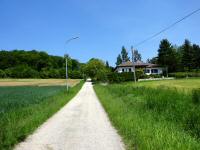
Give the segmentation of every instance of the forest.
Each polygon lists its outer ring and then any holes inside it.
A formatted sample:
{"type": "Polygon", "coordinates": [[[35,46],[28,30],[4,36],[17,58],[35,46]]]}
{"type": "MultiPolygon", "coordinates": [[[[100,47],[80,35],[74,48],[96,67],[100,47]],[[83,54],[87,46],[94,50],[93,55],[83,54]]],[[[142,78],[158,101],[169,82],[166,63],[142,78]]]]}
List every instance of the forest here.
{"type": "Polygon", "coordinates": [[[14,50],[10,51],[2,50],[0,52],[0,78],[65,78],[66,76],[65,65],[66,67],[66,61],[65,57],[66,57],[67,57],[68,63],[68,74],[69,78],[82,78],[81,71],[83,64],[78,61],[79,60],[73,59],[69,56],[68,55],[64,57],[48,55],[46,52],[33,50],[29,51],[21,50],[14,50]]]}

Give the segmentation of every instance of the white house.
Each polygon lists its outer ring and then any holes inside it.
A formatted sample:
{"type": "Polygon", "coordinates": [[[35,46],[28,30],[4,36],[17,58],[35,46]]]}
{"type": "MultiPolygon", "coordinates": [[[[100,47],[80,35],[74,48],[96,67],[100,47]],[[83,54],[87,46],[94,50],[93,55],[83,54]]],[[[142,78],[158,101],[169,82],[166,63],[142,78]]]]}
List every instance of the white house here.
{"type": "Polygon", "coordinates": [[[160,65],[148,63],[141,62],[143,61],[138,61],[134,63],[130,62],[132,61],[126,61],[128,62],[123,62],[123,63],[117,66],[116,67],[116,72],[120,73],[125,72],[134,72],[135,69],[140,68],[144,69],[144,73],[148,75],[155,74],[163,74],[163,72],[164,68],[159,66],[160,65]]]}

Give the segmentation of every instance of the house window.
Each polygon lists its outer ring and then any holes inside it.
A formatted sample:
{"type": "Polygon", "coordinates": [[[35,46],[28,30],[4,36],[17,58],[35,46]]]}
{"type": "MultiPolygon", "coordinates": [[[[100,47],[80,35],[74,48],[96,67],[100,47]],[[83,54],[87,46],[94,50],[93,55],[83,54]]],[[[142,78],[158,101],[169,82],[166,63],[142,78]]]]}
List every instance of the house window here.
{"type": "Polygon", "coordinates": [[[122,72],[124,72],[124,69],[122,69],[122,72]]]}
{"type": "Polygon", "coordinates": [[[145,69],[145,73],[150,73],[150,70],[148,68],[146,71],[145,69]]]}
{"type": "Polygon", "coordinates": [[[129,68],[129,72],[131,72],[131,68],[129,68]]]}
{"type": "Polygon", "coordinates": [[[155,74],[158,74],[158,69],[152,69],[151,72],[155,74]]]}

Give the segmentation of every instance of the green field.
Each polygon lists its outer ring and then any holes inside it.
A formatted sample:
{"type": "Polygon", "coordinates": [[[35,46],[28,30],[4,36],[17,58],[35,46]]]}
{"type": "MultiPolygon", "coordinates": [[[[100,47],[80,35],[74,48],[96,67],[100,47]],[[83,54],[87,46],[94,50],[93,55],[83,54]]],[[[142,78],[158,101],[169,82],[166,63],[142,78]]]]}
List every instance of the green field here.
{"type": "Polygon", "coordinates": [[[28,86],[0,87],[0,150],[6,150],[11,149],[17,143],[23,140],[40,125],[57,111],[64,105],[79,91],[83,84],[83,80],[80,83],[73,87],[69,89],[68,94],[65,86],[28,86]]]}
{"type": "Polygon", "coordinates": [[[191,91],[200,87],[200,79],[184,79],[180,80],[172,80],[158,81],[138,82],[136,85],[130,82],[129,83],[105,85],[95,85],[95,90],[111,121],[123,138],[128,150],[129,149],[175,149],[185,150],[192,149],[200,149],[200,90],[191,91]]]}

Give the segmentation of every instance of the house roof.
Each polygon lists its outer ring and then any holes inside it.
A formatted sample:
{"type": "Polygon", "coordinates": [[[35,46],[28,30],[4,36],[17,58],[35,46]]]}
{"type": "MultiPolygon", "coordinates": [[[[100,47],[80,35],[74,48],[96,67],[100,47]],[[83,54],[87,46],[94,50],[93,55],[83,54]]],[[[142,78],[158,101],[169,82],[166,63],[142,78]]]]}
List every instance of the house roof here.
{"type": "Polygon", "coordinates": [[[130,61],[126,61],[128,62],[123,62],[123,63],[117,66],[118,67],[129,67],[133,66],[133,63],[130,61]]]}
{"type": "Polygon", "coordinates": [[[138,61],[134,63],[130,62],[132,61],[126,61],[128,62],[123,62],[123,63],[117,66],[118,67],[133,67],[131,66],[140,67],[145,67],[149,68],[154,67],[159,67],[159,65],[155,64],[147,63],[141,62],[143,61],[138,61]]]}

